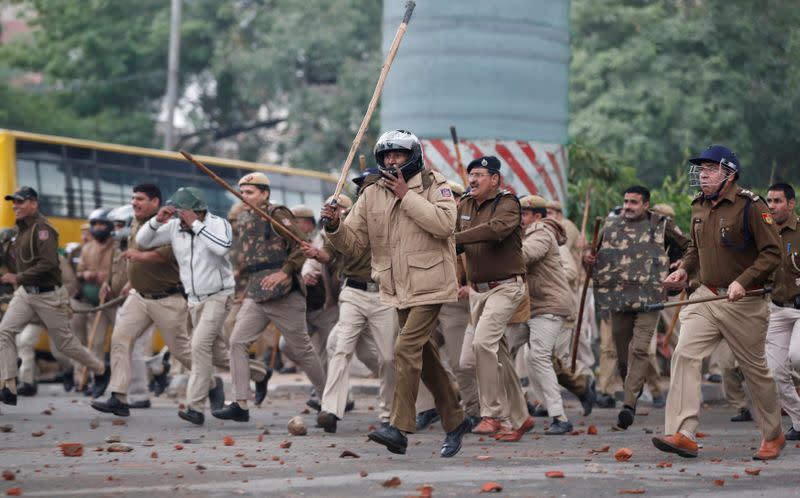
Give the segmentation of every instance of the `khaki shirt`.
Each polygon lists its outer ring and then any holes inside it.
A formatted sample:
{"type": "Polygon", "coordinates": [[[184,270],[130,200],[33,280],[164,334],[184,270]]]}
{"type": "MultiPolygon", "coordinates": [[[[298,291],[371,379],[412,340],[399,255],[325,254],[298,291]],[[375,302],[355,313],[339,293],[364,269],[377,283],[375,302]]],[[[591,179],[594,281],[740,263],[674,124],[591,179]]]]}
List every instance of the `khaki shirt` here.
{"type": "Polygon", "coordinates": [[[760,287],[770,283],[771,277],[781,260],[778,234],[766,203],[754,193],[734,185],[721,198],[715,207],[700,194],[692,202],[691,242],[683,260],[683,267],[691,278],[696,272],[700,284],[712,287],[727,287],[735,280],[746,289],[760,287]],[[744,208],[749,200],[749,210],[747,224],[750,234],[749,239],[744,236],[744,208]]]}
{"type": "Polygon", "coordinates": [[[528,226],[525,232],[522,248],[527,268],[531,316],[547,314],[568,318],[572,315],[575,308],[574,296],[562,264],[562,259],[557,240],[552,228],[545,221],[537,221],[528,226]]]}
{"type": "MultiPolygon", "coordinates": [[[[89,271],[96,274],[102,273],[106,280],[112,268],[112,262],[115,246],[114,238],[110,238],[103,243],[93,240],[86,243],[81,249],[79,261],[76,268],[76,272],[82,282],[84,279],[80,276],[84,271],[89,271]]],[[[90,283],[98,283],[96,280],[90,283]]]]}
{"type": "Polygon", "coordinates": [[[142,251],[152,250],[157,252],[165,259],[167,263],[140,262],[129,260],[127,265],[128,279],[133,289],[142,294],[156,294],[174,290],[180,287],[179,267],[171,247],[167,245],[151,249],[144,249],[136,243],[136,236],[141,226],[150,219],[141,223],[134,219],[128,241],[128,247],[142,251]]]}
{"type": "Polygon", "coordinates": [[[459,206],[455,242],[463,245],[466,257],[467,275],[470,282],[477,283],[501,280],[526,273],[522,252],[522,228],[520,224],[521,212],[519,201],[512,193],[499,191],[480,204],[471,194],[463,198],[459,206]]]}
{"type": "Polygon", "coordinates": [[[780,231],[782,261],[775,274],[775,284],[772,299],[780,303],[793,303],[794,299],[800,294],[800,228],[800,217],[792,214],[780,231]]]}
{"type": "Polygon", "coordinates": [[[17,284],[23,286],[37,286],[41,287],[61,285],[61,274],[58,257],[58,233],[41,213],[37,213],[31,217],[21,220],[17,220],[18,234],[15,241],[17,274],[17,284]]]}
{"type": "Polygon", "coordinates": [[[341,220],[335,231],[326,233],[331,244],[348,258],[356,258],[371,251],[371,278],[379,285],[381,301],[385,304],[399,308],[457,301],[457,288],[453,234],[456,223],[456,203],[445,178],[440,173],[426,170],[409,179],[407,193],[401,200],[386,187],[382,179],[364,189],[345,220],[341,220]]]}

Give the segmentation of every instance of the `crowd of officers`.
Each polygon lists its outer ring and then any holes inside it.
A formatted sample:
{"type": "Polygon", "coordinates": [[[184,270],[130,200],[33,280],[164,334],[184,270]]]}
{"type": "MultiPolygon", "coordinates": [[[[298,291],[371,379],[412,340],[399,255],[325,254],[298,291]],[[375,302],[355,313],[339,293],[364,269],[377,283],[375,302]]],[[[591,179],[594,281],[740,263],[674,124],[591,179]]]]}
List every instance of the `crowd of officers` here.
{"type": "Polygon", "coordinates": [[[562,387],[577,397],[584,417],[596,406],[614,408],[613,377],[619,371],[624,393],[615,429],[624,431],[634,423],[638,403],[647,385],[655,407],[665,406],[665,436],[652,438],[656,448],[685,457],[696,457],[703,361],[715,352],[722,367],[726,394],[742,412],[734,420],[751,417],[741,385],[745,380],[763,439],[754,459],[776,459],[787,440],[800,440],[800,399],[795,384],[800,363],[800,235],[793,187],[782,183],[771,186],[765,199],[738,186],[739,159],[724,146],[712,146],[690,162],[699,192],[692,202],[690,233],[680,232],[671,206],[650,206],[650,191],[638,185],[624,191],[621,207],[608,214],[593,250],[556,203],[535,195],[519,198],[504,189],[500,161],[493,156],[477,157],[467,166],[468,190],[425,168],[419,139],[407,130],[393,130],[381,136],[374,149],[377,166],[356,177],[357,202],[342,195],[322,208],[323,227],[307,206],[285,207],[270,201],[270,180],[260,171],[245,175],[237,185],[243,200],[224,217],[210,211],[200,189],[182,187],[166,201],[157,185],[145,183],[133,187],[131,205],[91,213],[86,240],[59,257],[57,232],[38,209],[38,192],[25,186],[5,198],[13,203],[17,226],[0,232],[2,315],[0,326],[0,402],[16,406],[17,397],[37,394],[34,346],[45,328],[67,389],[84,389],[95,410],[125,417],[167,388],[169,373],[186,372],[186,404],[177,414],[190,423],[203,425],[207,402],[215,418],[247,423],[251,405],[264,401],[277,350],[309,378],[315,395],[306,403],[318,412],[317,426],[332,433],[351,407],[349,379],[353,354],[379,379],[380,426],[367,436],[394,453],[405,454],[409,435],[440,421],[446,433],[440,456],[455,456],[468,432],[514,443],[534,427],[534,416],[550,417],[544,434],[563,435],[574,431],[562,398],[562,387]],[[587,271],[593,274],[593,302],[577,333],[578,297],[587,271]],[[657,346],[671,355],[669,395],[665,398],[658,383],[657,346]],[[687,299],[721,298],[683,305],[675,318],[652,309],[665,300],[687,299]],[[594,315],[600,320],[600,357],[596,375],[592,343],[594,315]],[[657,330],[675,326],[672,349],[656,342],[657,330]],[[230,370],[233,398],[228,404],[218,370],[230,370]],[[254,356],[253,345],[266,337],[271,362],[254,356]],[[158,329],[166,348],[152,357],[153,330],[158,329]],[[781,426],[782,408],[792,421],[785,435],[781,426]]]}

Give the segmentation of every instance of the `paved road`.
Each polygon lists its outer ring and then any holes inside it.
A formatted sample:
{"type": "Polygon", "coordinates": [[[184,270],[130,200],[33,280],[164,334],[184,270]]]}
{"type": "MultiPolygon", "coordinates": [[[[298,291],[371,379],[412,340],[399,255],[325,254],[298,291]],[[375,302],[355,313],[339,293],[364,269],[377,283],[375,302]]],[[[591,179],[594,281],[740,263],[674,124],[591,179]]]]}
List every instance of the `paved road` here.
{"type": "Polygon", "coordinates": [[[567,409],[580,432],[596,423],[599,435],[543,436],[544,419],[537,419],[534,431],[518,443],[498,443],[469,434],[461,453],[451,460],[437,457],[443,434],[439,426],[411,437],[408,455],[395,457],[363,437],[371,424],[377,423],[374,397],[359,394],[356,410],[347,416],[333,436],[313,427],[313,415],[303,416],[310,427],[308,436],[288,436],[286,421],[303,410],[306,397],[292,389],[276,390],[261,409],[251,410],[251,422],[239,424],[208,418],[204,427],[196,428],[177,418],[177,401],[159,398],[152,409],[136,411],[123,425],[113,425],[114,417],[94,413],[85,397],[65,393],[56,385],[42,385],[39,397],[22,399],[19,407],[2,407],[0,425],[10,425],[14,432],[0,433],[0,469],[15,473],[15,481],[0,481],[0,492],[18,485],[25,496],[222,496],[413,496],[421,493],[417,488],[425,484],[432,486],[434,496],[478,496],[484,483],[491,480],[503,485],[502,496],[619,496],[621,490],[644,490],[647,496],[796,496],[800,495],[800,449],[791,441],[781,459],[765,464],[749,459],[759,442],[754,423],[730,424],[731,408],[717,406],[704,408],[702,431],[707,433],[699,460],[685,460],[659,453],[650,445],[651,434],[661,434],[664,411],[641,407],[649,414],[639,417],[634,426],[624,433],[610,431],[617,411],[597,410],[588,418],[577,416],[577,402],[567,409]],[[63,457],[57,445],[62,442],[82,442],[85,447],[82,458],[63,457]],[[127,453],[108,453],[105,438],[115,435],[134,449],[127,453]],[[629,462],[616,462],[613,453],[624,446],[634,451],[629,462]],[[562,470],[565,478],[546,478],[545,471],[562,470]],[[383,487],[383,483],[397,475],[401,484],[396,487],[383,487]],[[761,469],[760,476],[747,475],[746,468],[761,469]],[[340,458],[345,449],[361,458],[340,458]],[[232,436],[234,445],[224,446],[223,437],[232,436]],[[591,452],[608,445],[608,452],[591,452]],[[285,441],[292,443],[290,448],[279,447],[285,441]],[[92,429],[92,419],[100,422],[92,429]]]}

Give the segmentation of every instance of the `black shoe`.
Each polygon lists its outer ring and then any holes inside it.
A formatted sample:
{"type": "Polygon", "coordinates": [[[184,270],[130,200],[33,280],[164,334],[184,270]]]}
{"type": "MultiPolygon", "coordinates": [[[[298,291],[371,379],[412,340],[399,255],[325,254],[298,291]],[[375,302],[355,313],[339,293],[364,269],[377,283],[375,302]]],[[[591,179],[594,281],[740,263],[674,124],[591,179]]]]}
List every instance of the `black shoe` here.
{"type": "Polygon", "coordinates": [[[225,396],[223,382],[220,377],[213,377],[214,386],[209,390],[208,394],[208,398],[210,406],[212,411],[216,410],[220,410],[224,408],[225,396]]]}
{"type": "Polygon", "coordinates": [[[267,368],[265,376],[263,380],[255,383],[255,399],[254,401],[256,406],[260,406],[266,397],[268,390],[268,383],[273,373],[272,369],[267,368]]]}
{"type": "Polygon", "coordinates": [[[102,396],[106,390],[110,382],[111,370],[110,364],[107,362],[105,362],[105,368],[103,374],[94,374],[94,387],[92,391],[92,397],[96,399],[102,396]]]}
{"type": "Polygon", "coordinates": [[[422,431],[426,429],[441,419],[436,409],[430,409],[421,412],[417,414],[416,419],[416,431],[422,431]]]}
{"type": "Polygon", "coordinates": [[[383,427],[368,434],[368,439],[382,445],[386,446],[389,451],[396,454],[405,454],[407,446],[407,437],[404,435],[395,427],[388,425],[387,427],[383,427]]]}
{"type": "Polygon", "coordinates": [[[440,456],[444,458],[453,457],[460,451],[464,435],[470,432],[473,427],[471,421],[465,418],[457,428],[447,433],[440,452],[440,456]]]}
{"type": "Polygon", "coordinates": [[[23,383],[17,387],[17,394],[21,396],[33,396],[37,394],[38,388],[36,383],[30,384],[32,383],[23,383]]]}
{"type": "Polygon", "coordinates": [[[596,399],[596,405],[601,408],[613,408],[616,406],[616,402],[614,398],[608,394],[604,393],[600,393],[596,399]]]}
{"type": "Polygon", "coordinates": [[[735,416],[730,419],[731,422],[746,422],[753,421],[753,418],[749,409],[742,410],[735,416]]]}
{"type": "Polygon", "coordinates": [[[665,396],[661,395],[659,396],[653,397],[652,404],[653,408],[660,409],[660,408],[664,408],[666,404],[666,400],[665,396]]]}
{"type": "Polygon", "coordinates": [[[12,393],[8,388],[4,387],[0,392],[0,402],[8,405],[17,406],[17,394],[12,393]]]}
{"type": "Polygon", "coordinates": [[[791,427],[786,431],[784,436],[786,440],[800,440],[800,431],[795,430],[793,427],[791,427]]]}
{"type": "Polygon", "coordinates": [[[317,418],[317,422],[318,426],[323,428],[326,433],[336,433],[337,429],[337,421],[339,420],[337,416],[331,413],[325,411],[321,411],[317,418]]]}
{"type": "Polygon", "coordinates": [[[178,414],[179,417],[184,420],[192,423],[196,425],[204,425],[204,414],[195,410],[188,408],[184,411],[179,411],[178,414]]]}
{"type": "Polygon", "coordinates": [[[171,368],[169,360],[171,352],[167,351],[162,358],[162,363],[163,365],[161,374],[153,375],[153,378],[149,387],[154,396],[158,397],[168,388],[170,381],[169,373],[171,368]]]}
{"type": "Polygon", "coordinates": [[[74,374],[72,370],[68,370],[62,374],[62,382],[65,392],[71,392],[75,387],[74,378],[74,374]]]}
{"type": "Polygon", "coordinates": [[[622,429],[626,429],[632,425],[634,421],[634,417],[635,411],[631,406],[624,405],[622,410],[619,412],[618,417],[617,426],[622,429]]]}
{"type": "Polygon", "coordinates": [[[380,423],[380,428],[385,429],[389,427],[390,427],[390,423],[387,421],[385,421],[380,423]]]}
{"type": "Polygon", "coordinates": [[[467,416],[466,418],[467,420],[470,424],[470,431],[479,424],[481,420],[481,416],[467,416]]]}
{"type": "Polygon", "coordinates": [[[346,402],[345,409],[345,413],[347,413],[351,411],[355,408],[355,404],[354,400],[348,399],[346,402]]]}
{"type": "Polygon", "coordinates": [[[315,398],[312,398],[306,401],[306,405],[317,412],[318,414],[321,410],[321,404],[319,400],[315,398]]]}
{"type": "Polygon", "coordinates": [[[81,393],[82,394],[87,397],[91,397],[93,394],[93,388],[92,384],[88,379],[81,393]]]}
{"type": "Polygon", "coordinates": [[[592,379],[588,386],[586,391],[582,397],[579,397],[579,399],[583,409],[583,416],[587,416],[591,414],[597,397],[595,385],[595,381],[592,379]]]}
{"type": "Polygon", "coordinates": [[[151,401],[148,399],[144,399],[146,400],[137,401],[129,403],[129,407],[132,409],[147,409],[151,408],[151,401]]]}
{"type": "Polygon", "coordinates": [[[99,411],[105,413],[110,413],[122,417],[128,417],[130,414],[129,405],[120,401],[112,392],[112,394],[107,401],[92,401],[91,407],[99,411]]]}
{"type": "Polygon", "coordinates": [[[549,416],[548,412],[546,408],[540,404],[539,404],[534,407],[532,411],[531,411],[529,407],[529,414],[533,417],[547,417],[549,416]]]}
{"type": "Polygon", "coordinates": [[[720,374],[711,374],[707,376],[706,380],[709,382],[718,384],[722,382],[722,378],[720,374]]]}
{"type": "Polygon", "coordinates": [[[249,410],[243,410],[236,402],[232,402],[223,408],[218,410],[213,410],[212,415],[216,418],[226,420],[232,420],[238,422],[249,422],[249,410]]]}
{"type": "Polygon", "coordinates": [[[567,421],[562,421],[554,417],[548,429],[544,431],[544,434],[549,435],[562,435],[571,433],[573,430],[573,426],[571,422],[567,421]]]}

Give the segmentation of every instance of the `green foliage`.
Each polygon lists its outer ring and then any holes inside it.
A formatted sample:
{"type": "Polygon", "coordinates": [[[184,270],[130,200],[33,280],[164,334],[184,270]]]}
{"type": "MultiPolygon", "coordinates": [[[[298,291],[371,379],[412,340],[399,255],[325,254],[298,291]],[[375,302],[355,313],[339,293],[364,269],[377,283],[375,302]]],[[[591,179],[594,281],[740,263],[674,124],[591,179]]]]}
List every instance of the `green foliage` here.
{"type": "Polygon", "coordinates": [[[569,133],[577,141],[636,166],[640,178],[652,185],[662,181],[663,172],[687,158],[686,150],[696,154],[711,143],[725,143],[737,152],[744,167],[741,183],[759,188],[767,185],[772,164],[776,165],[775,179],[800,181],[800,172],[795,159],[800,133],[800,122],[794,118],[800,102],[800,89],[792,83],[800,73],[800,9],[792,2],[776,0],[572,0],[571,120],[569,133]]]}

